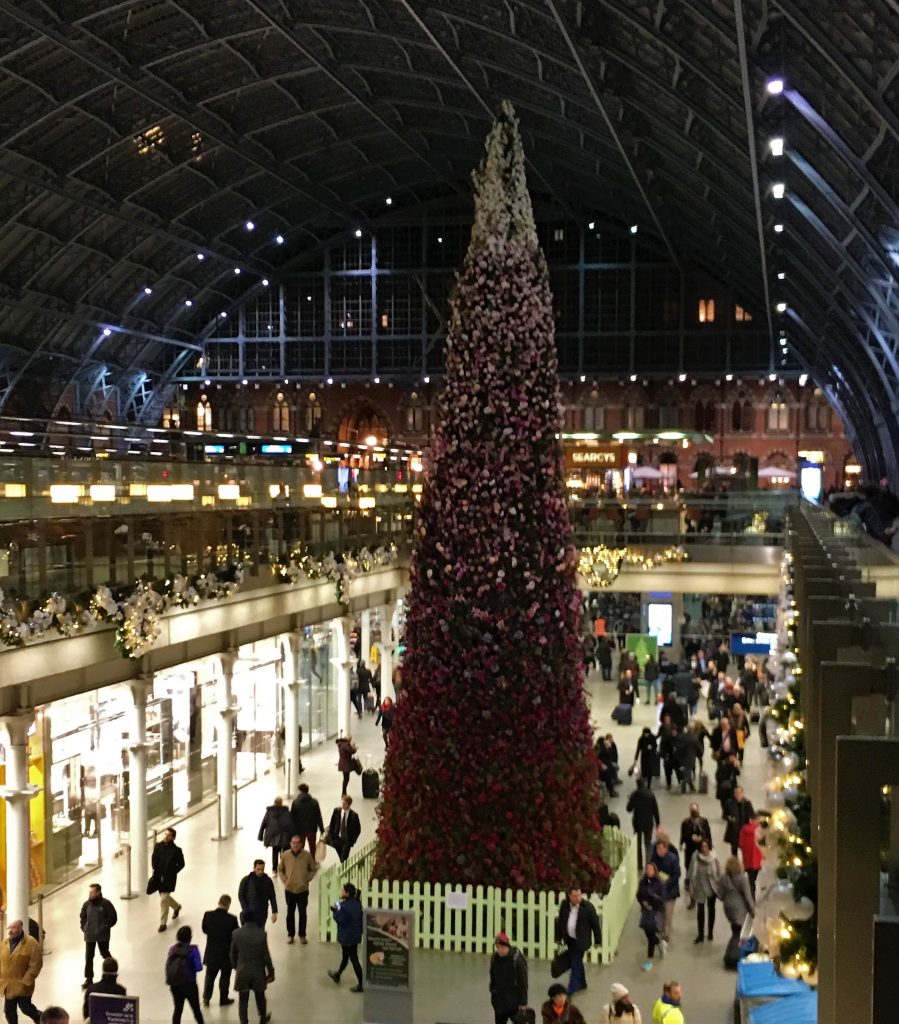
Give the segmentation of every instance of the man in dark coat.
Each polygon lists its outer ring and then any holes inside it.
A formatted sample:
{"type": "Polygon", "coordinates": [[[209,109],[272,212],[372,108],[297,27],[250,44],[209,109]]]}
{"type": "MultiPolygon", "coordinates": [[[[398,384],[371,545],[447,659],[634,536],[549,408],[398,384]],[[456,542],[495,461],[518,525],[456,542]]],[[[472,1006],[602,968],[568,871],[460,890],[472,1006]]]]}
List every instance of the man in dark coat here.
{"type": "Polygon", "coordinates": [[[352,797],[344,794],[340,807],[333,810],[329,826],[329,839],[331,844],[337,852],[341,863],[347,860],[353,847],[361,834],[361,824],[359,816],[352,808],[352,797]]]}
{"type": "Polygon", "coordinates": [[[587,988],[583,959],[586,952],[592,944],[601,942],[601,931],[598,916],[594,907],[583,898],[580,888],[570,888],[567,898],[562,900],[556,922],[555,931],[557,941],[566,943],[571,961],[568,989],[569,996],[587,988]]]}
{"type": "Polygon", "coordinates": [[[235,989],[239,997],[239,1024],[248,1024],[249,993],[254,992],[260,1024],[266,1024],[269,1018],[266,1005],[266,984],[274,980],[274,969],[265,933],[257,923],[241,914],[241,927],[233,933],[230,950],[231,965],[235,970],[235,989]]]}
{"type": "Polygon", "coordinates": [[[603,681],[611,681],[612,659],[612,649],[608,640],[604,637],[599,637],[596,650],[596,659],[601,670],[601,677],[603,681]]]}
{"type": "Polygon", "coordinates": [[[100,981],[89,985],[84,991],[83,1010],[83,1016],[85,1020],[89,1020],[90,998],[91,994],[110,995],[116,995],[123,996],[127,994],[125,987],[117,982],[119,966],[117,960],[111,957],[105,957],[102,964],[102,975],[100,981]]]}
{"type": "Polygon", "coordinates": [[[697,734],[689,727],[676,733],[672,738],[672,743],[674,750],[674,759],[680,781],[681,792],[686,793],[688,789],[694,793],[696,788],[694,782],[697,761],[702,755],[702,743],[697,734]]]}
{"type": "Polygon", "coordinates": [[[680,832],[680,845],[684,850],[684,874],[688,875],[692,857],[699,849],[702,842],[706,841],[712,847],[712,838],[710,824],[707,818],[701,816],[698,804],[692,803],[689,809],[689,816],[682,821],[680,832]]]}
{"type": "Polygon", "coordinates": [[[231,896],[222,894],[215,910],[205,912],[202,921],[202,931],[208,937],[202,961],[206,968],[203,995],[203,1006],[209,1006],[212,995],[216,977],[219,976],[220,1005],[225,1006],[230,1005],[235,1001],[229,997],[229,985],[231,973],[231,963],[230,954],[232,937],[238,926],[236,915],[230,914],[231,896]]]}
{"type": "Polygon", "coordinates": [[[85,981],[82,988],[86,989],[93,982],[93,963],[96,950],[98,946],[103,957],[107,959],[110,955],[109,947],[111,930],[117,922],[117,913],[112,903],[103,897],[100,884],[90,884],[89,889],[89,898],[82,906],[80,913],[80,925],[86,945],[85,966],[85,981]]]}
{"type": "Polygon", "coordinates": [[[274,885],[271,878],[265,874],[265,861],[258,859],[253,863],[253,871],[242,879],[239,886],[238,896],[243,918],[256,923],[261,929],[265,927],[269,906],[271,907],[273,923],[277,921],[277,905],[274,885]]]}
{"type": "Polygon", "coordinates": [[[294,800],[290,809],[294,824],[294,833],[308,843],[310,853],[314,854],[318,833],[325,831],[320,807],[318,801],[311,797],[308,784],[302,783],[298,788],[298,795],[294,800]]]}
{"type": "Polygon", "coordinates": [[[166,931],[169,909],[173,910],[173,920],[178,918],[182,906],[172,895],[176,886],[178,873],[184,868],[185,863],[182,851],[175,843],[176,832],[172,827],[164,832],[162,841],[154,847],[151,862],[152,871],[151,878],[151,885],[160,894],[160,923],[158,932],[166,931]]]}
{"type": "Polygon", "coordinates": [[[727,821],[724,837],[724,841],[730,844],[732,855],[737,856],[740,831],[755,815],[752,803],[746,798],[742,787],[738,786],[734,789],[732,798],[725,804],[725,813],[727,821]]]}
{"type": "Polygon", "coordinates": [[[658,804],[655,795],[647,787],[644,778],[637,779],[636,788],[630,795],[625,809],[632,814],[632,824],[634,832],[639,837],[638,852],[638,863],[641,871],[644,863],[650,857],[650,844],[653,831],[660,823],[660,816],[658,804]]]}
{"type": "Polygon", "coordinates": [[[507,934],[501,931],[496,935],[495,950],[490,963],[490,980],[489,989],[495,1016],[495,1024],[506,1024],[515,1020],[518,1013],[527,1006],[528,992],[528,977],[527,962],[520,950],[512,946],[507,934]]]}

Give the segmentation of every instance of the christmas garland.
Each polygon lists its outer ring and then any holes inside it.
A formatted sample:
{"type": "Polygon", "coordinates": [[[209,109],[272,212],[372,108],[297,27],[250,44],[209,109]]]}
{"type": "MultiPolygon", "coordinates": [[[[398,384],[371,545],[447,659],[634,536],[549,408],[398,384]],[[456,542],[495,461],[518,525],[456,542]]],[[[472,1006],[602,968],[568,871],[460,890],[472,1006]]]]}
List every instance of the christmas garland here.
{"type": "Polygon", "coordinates": [[[602,589],[610,587],[617,578],[623,565],[634,566],[648,571],[668,562],[685,562],[689,556],[682,547],[669,547],[653,554],[648,554],[629,548],[612,548],[605,545],[601,545],[590,548],[583,548],[580,553],[578,572],[587,584],[589,589],[602,589]]]}
{"type": "Polygon", "coordinates": [[[272,562],[272,570],[281,582],[292,585],[304,579],[314,580],[325,579],[334,582],[337,603],[346,608],[348,604],[350,587],[352,580],[377,568],[393,564],[397,561],[398,549],[394,543],[386,547],[379,547],[372,551],[365,547],[356,552],[349,552],[338,555],[332,552],[322,557],[314,556],[304,545],[293,549],[286,559],[272,562]]]}

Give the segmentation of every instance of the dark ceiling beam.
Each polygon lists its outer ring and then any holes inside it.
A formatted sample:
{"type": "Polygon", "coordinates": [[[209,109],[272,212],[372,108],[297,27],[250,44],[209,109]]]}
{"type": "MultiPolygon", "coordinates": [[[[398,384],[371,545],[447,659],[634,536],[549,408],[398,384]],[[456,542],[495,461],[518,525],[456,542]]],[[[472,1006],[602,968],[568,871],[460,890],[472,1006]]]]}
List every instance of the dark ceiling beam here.
{"type": "Polygon", "coordinates": [[[640,177],[603,102],[574,42],[567,26],[561,17],[553,0],[544,0],[584,82],[589,94],[601,117],[617,149],[621,159],[627,169],[659,235],[663,240],[676,266],[682,270],[681,257],[671,242],[655,207],[652,203],[640,177]]]}
{"type": "Polygon", "coordinates": [[[772,358],[774,358],[774,329],[767,261],[756,145],[756,133],[753,114],[753,100],[750,83],[748,53],[746,40],[742,0],[732,0],[736,27],[737,47],[742,85],[748,149],[752,179],[755,216],[760,260],[761,277],[772,358]]]}

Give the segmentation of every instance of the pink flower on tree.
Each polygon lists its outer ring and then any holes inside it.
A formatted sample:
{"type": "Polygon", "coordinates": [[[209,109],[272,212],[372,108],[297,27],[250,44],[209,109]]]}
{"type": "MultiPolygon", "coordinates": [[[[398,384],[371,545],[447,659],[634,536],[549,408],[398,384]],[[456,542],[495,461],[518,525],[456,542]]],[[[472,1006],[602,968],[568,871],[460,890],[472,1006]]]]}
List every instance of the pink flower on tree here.
{"type": "Polygon", "coordinates": [[[469,247],[451,304],[441,416],[415,534],[403,664],[404,692],[397,706],[386,763],[376,874],[381,877],[557,890],[574,883],[589,891],[605,889],[610,871],[602,856],[596,757],[584,694],[578,633],[580,604],[558,433],[560,404],[551,292],[526,186],[524,157],[515,113],[506,102],[487,140],[485,160],[475,175],[475,218],[469,247]]]}

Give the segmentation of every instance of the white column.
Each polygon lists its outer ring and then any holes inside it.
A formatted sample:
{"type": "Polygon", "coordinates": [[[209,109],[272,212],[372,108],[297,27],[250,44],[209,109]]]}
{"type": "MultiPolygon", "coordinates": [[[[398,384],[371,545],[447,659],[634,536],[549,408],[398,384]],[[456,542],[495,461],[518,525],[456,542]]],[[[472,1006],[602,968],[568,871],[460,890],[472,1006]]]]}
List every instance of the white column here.
{"type": "Polygon", "coordinates": [[[371,611],[367,609],[361,612],[361,629],[360,644],[361,658],[370,668],[371,634],[371,611]]]}
{"type": "Polygon", "coordinates": [[[131,724],[129,730],[128,760],[129,768],[129,838],[131,849],[131,861],[132,879],[140,892],[149,873],[148,852],[148,809],[147,786],[148,749],[147,736],[147,701],[152,692],[153,685],[152,678],[142,677],[128,682],[132,698],[131,724]]]}
{"type": "Polygon", "coordinates": [[[396,696],[393,684],[393,674],[395,645],[393,639],[393,623],[396,610],[396,603],[382,605],[379,611],[381,639],[380,644],[381,668],[381,698],[390,697],[395,700],[396,696]]]}
{"type": "Polygon", "coordinates": [[[301,632],[297,631],[286,636],[282,642],[283,671],[282,676],[283,682],[285,737],[284,755],[285,759],[285,785],[288,797],[292,798],[296,795],[299,782],[299,769],[301,754],[299,741],[300,697],[302,682],[299,676],[299,664],[302,636],[301,632]]]}
{"type": "Polygon", "coordinates": [[[331,624],[336,646],[336,654],[331,660],[337,670],[337,710],[338,734],[346,736],[351,734],[350,723],[351,706],[349,701],[350,691],[350,672],[352,664],[351,658],[350,637],[352,626],[352,621],[348,616],[332,619],[331,624]]]}
{"type": "Polygon", "coordinates": [[[218,794],[221,806],[221,830],[223,839],[229,837],[233,831],[233,786],[234,776],[232,746],[233,722],[235,710],[232,686],[234,668],[238,658],[237,652],[232,650],[220,654],[221,668],[217,705],[218,713],[216,728],[217,750],[217,782],[218,794]]]}
{"type": "Polygon", "coordinates": [[[7,921],[22,920],[27,932],[31,888],[30,873],[31,832],[30,827],[30,801],[41,789],[28,783],[28,732],[34,721],[33,711],[29,710],[0,718],[0,730],[6,754],[6,783],[0,790],[0,796],[6,801],[6,859],[7,881],[6,893],[7,921]]]}

